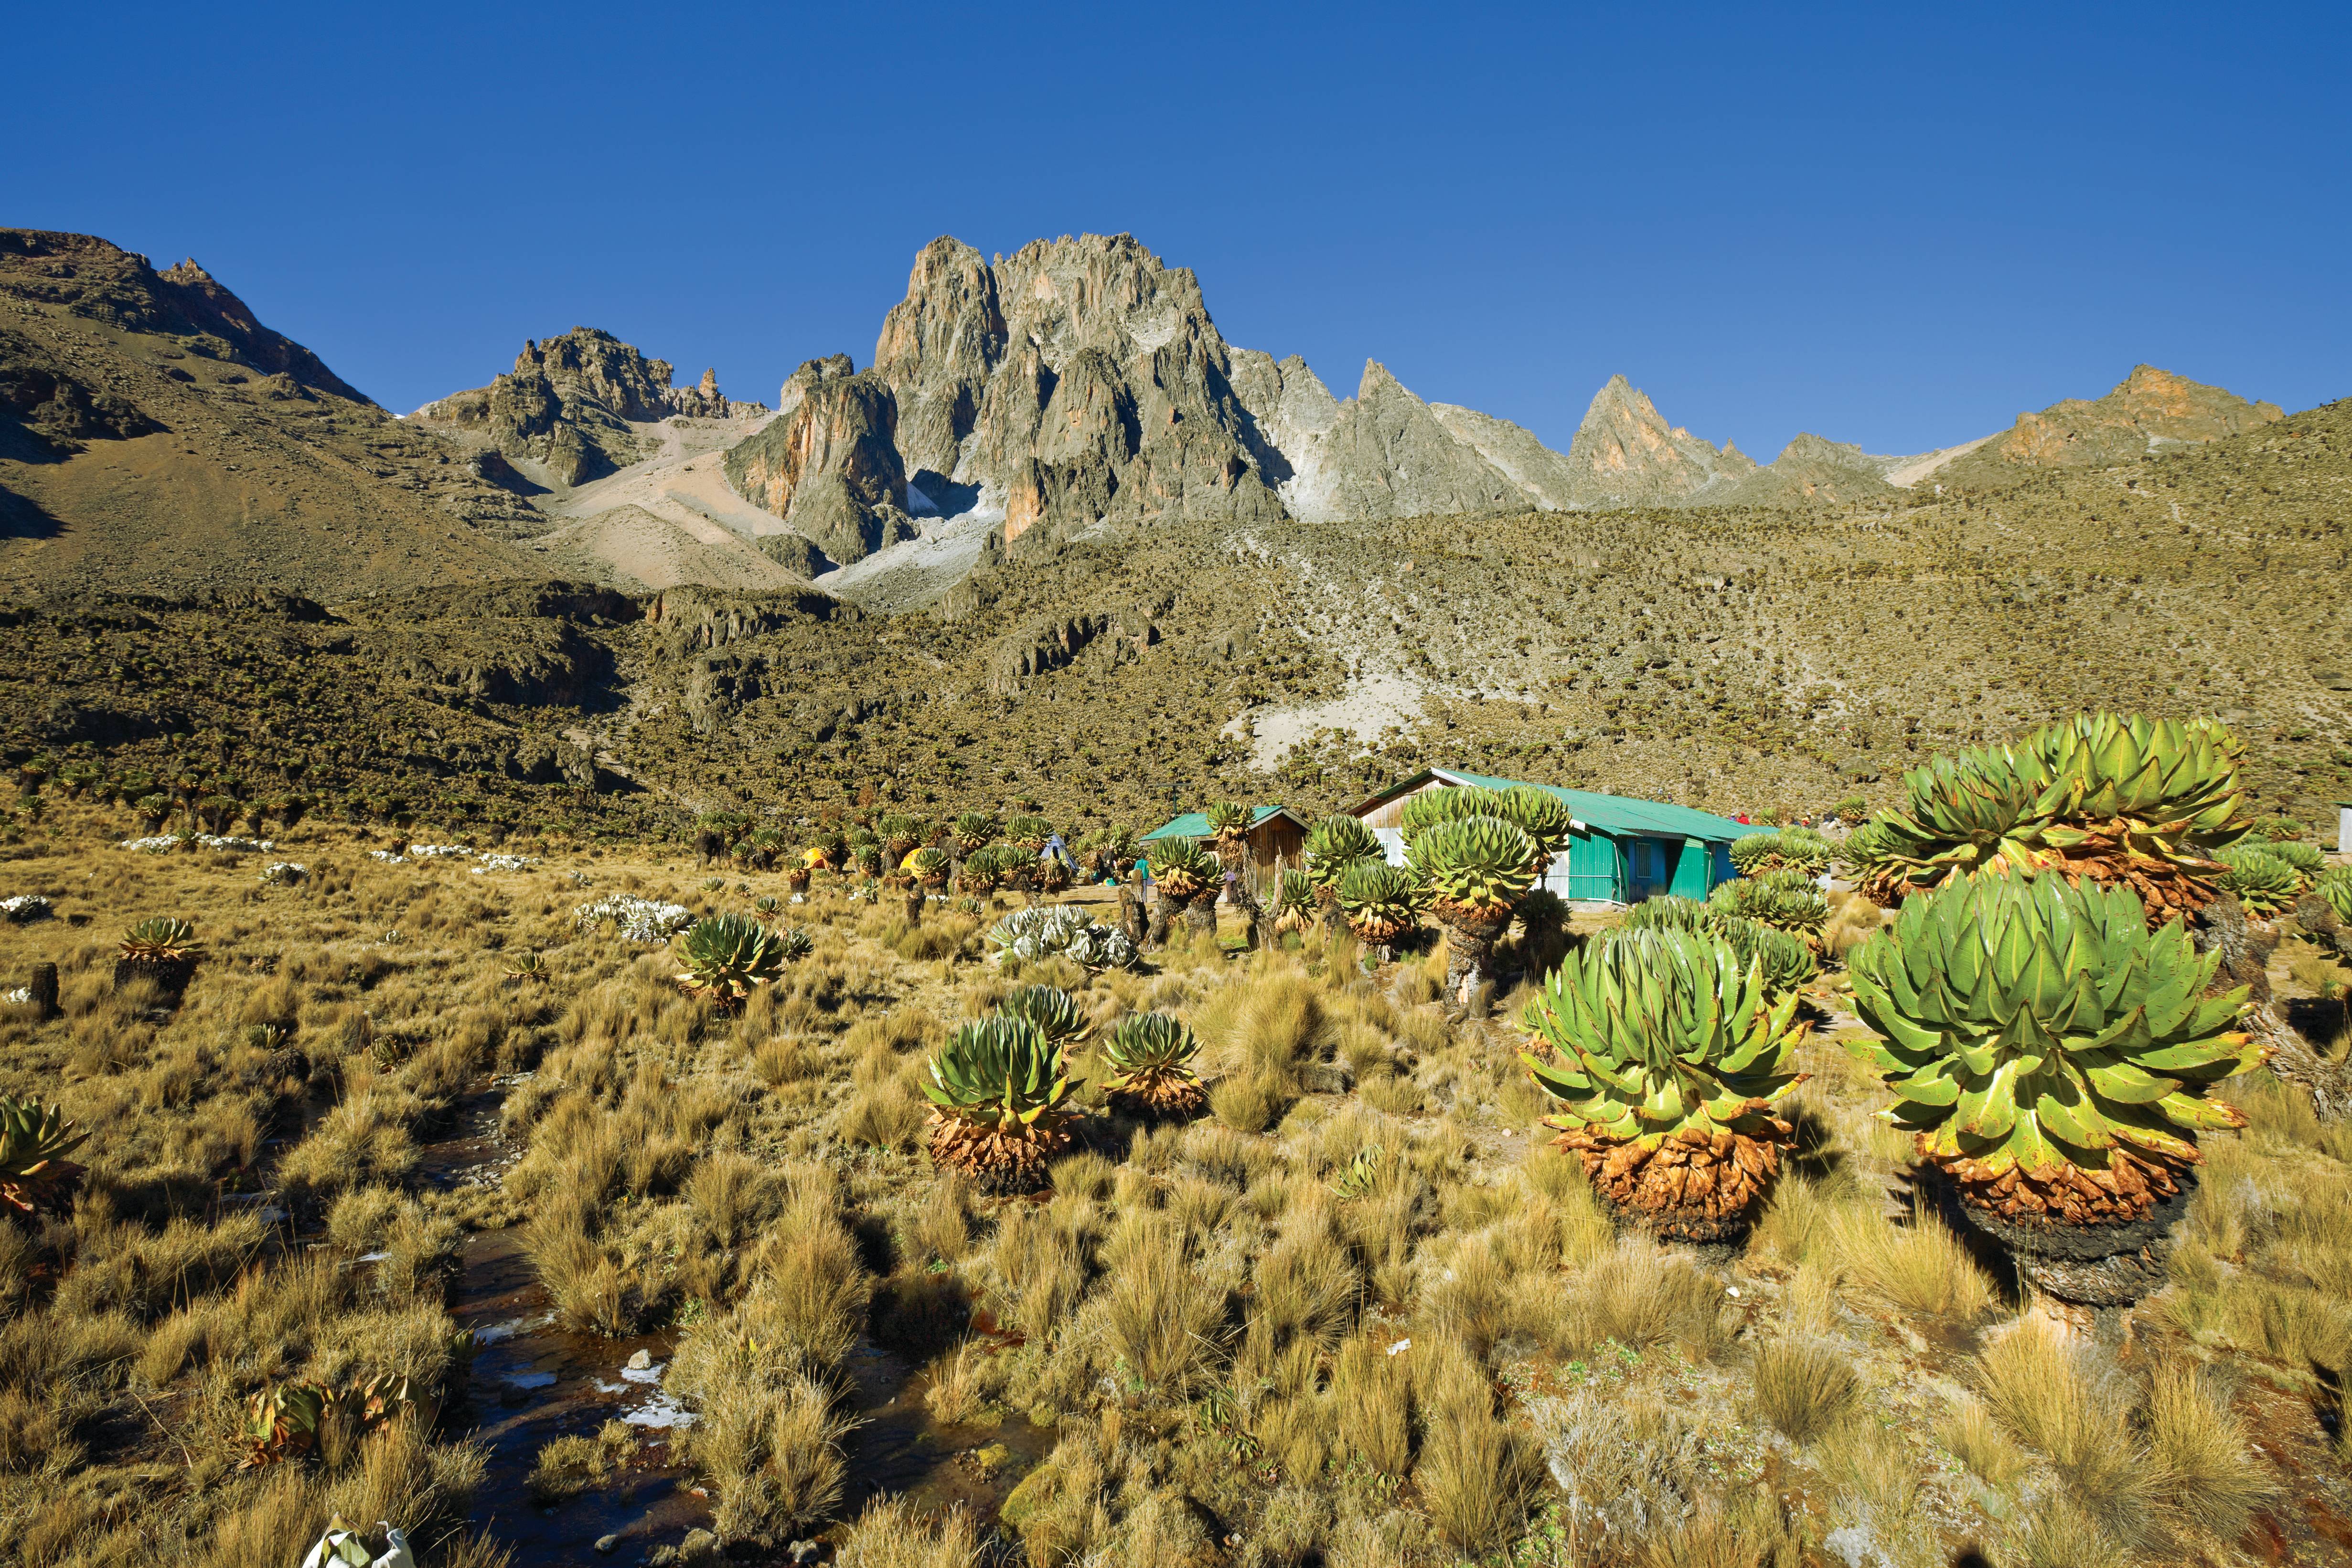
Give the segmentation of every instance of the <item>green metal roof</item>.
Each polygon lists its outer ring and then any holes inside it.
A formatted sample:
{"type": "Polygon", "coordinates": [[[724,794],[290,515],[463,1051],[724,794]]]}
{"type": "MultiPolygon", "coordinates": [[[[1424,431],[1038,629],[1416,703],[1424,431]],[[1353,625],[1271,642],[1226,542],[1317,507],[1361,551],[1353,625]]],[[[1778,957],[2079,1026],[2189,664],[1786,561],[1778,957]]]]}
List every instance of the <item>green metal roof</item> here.
{"type": "MultiPolygon", "coordinates": [[[[1763,830],[1695,809],[1668,803],[1647,801],[1542,784],[1528,784],[1560,799],[1578,821],[1606,834],[1642,837],[1681,837],[1722,843],[1763,830]]],[[[1452,768],[1431,768],[1406,779],[1372,798],[1374,801],[1387,800],[1430,779],[1499,790],[1521,786],[1525,781],[1474,774],[1452,768]]]]}
{"type": "MultiPolygon", "coordinates": [[[[1205,838],[1213,836],[1204,811],[1194,811],[1182,814],[1144,835],[1145,841],[1168,838],[1205,838]]],[[[1278,814],[1291,815],[1294,821],[1300,821],[1293,814],[1287,813],[1281,804],[1254,808],[1250,826],[1251,831],[1270,818],[1278,814]]]]}

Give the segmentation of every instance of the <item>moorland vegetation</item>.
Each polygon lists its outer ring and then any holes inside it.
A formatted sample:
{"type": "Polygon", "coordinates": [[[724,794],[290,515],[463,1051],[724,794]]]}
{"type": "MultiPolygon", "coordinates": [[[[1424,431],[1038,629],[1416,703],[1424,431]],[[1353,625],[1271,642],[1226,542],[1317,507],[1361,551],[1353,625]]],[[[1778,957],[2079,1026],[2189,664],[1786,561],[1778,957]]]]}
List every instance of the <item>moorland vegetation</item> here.
{"type": "Polygon", "coordinates": [[[56,964],[54,1008],[30,988],[0,1016],[8,1217],[0,1222],[0,1548],[26,1563],[290,1562],[336,1518],[396,1524],[420,1563],[488,1563],[654,1488],[683,1508],[624,1526],[614,1548],[671,1563],[824,1539],[845,1563],[1662,1563],[2256,1562],[2339,1551],[2352,1507],[2338,1390],[2352,1351],[2344,1072],[2352,874],[2254,800],[2245,742],[2223,727],[2086,716],[1927,762],[1844,846],[1791,829],[1741,842],[1744,874],[1707,899],[1571,913],[1532,880],[1559,825],[1528,793],[1457,789],[1417,800],[1402,868],[1351,818],[1323,821],[1265,906],[1216,903],[1232,843],[1154,844],[1148,891],[1125,833],[1075,834],[1078,874],[1039,858],[1053,819],[1026,807],[925,816],[881,803],[793,835],[725,811],[649,845],[551,836],[503,855],[302,812],[261,842],[203,832],[200,787],[142,843],[146,797],[28,773],[0,967],[56,964]],[[520,1453],[497,1416],[531,1390],[501,1379],[514,1328],[606,1351],[613,1384],[520,1453]],[[928,1468],[896,1486],[878,1463],[884,1410],[919,1411],[928,1468]],[[534,1317],[484,1321],[481,1282],[494,1257],[520,1258],[534,1317]],[[625,1346],[684,1420],[631,1426],[625,1346]],[[1811,879],[1822,861],[1901,899],[1899,911],[1811,879]]]}

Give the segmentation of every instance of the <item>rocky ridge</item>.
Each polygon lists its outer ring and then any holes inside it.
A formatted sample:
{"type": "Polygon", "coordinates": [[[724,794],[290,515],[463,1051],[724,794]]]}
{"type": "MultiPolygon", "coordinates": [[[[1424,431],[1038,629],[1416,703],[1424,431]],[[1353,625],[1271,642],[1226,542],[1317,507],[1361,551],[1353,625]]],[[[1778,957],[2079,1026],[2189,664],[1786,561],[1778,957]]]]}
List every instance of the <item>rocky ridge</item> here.
{"type": "Polygon", "coordinates": [[[1940,481],[1987,488],[2012,483],[2032,471],[2057,467],[2107,467],[2131,462],[2170,446],[2203,444],[2252,432],[2285,417],[2277,404],[2245,400],[2225,390],[2142,363],[2108,393],[2096,400],[2065,399],[2039,412],[2021,413],[2011,428],[1995,434],[1937,472],[1940,481]]]}
{"type": "Polygon", "coordinates": [[[426,405],[413,416],[421,423],[473,437],[542,484],[569,488],[607,475],[649,455],[648,439],[631,427],[677,416],[715,420],[761,412],[757,405],[734,404],[719,390],[714,371],[706,370],[698,386],[673,387],[674,367],[598,329],[577,327],[555,338],[527,340],[511,369],[483,388],[462,392],[426,405]]]}
{"type": "Polygon", "coordinates": [[[805,362],[782,388],[782,413],[725,454],[726,478],[735,492],[782,519],[833,562],[847,565],[913,531],[907,514],[908,481],[898,444],[898,405],[890,385],[875,371],[853,372],[846,355],[805,362]]]}
{"type": "Polygon", "coordinates": [[[243,301],[193,260],[158,272],[146,258],[90,235],[0,228],[0,588],[25,595],[84,591],[234,594],[287,591],[325,599],[436,582],[540,575],[515,543],[544,526],[532,509],[457,459],[446,445],[405,427],[292,340],[263,325],[243,301]]]}

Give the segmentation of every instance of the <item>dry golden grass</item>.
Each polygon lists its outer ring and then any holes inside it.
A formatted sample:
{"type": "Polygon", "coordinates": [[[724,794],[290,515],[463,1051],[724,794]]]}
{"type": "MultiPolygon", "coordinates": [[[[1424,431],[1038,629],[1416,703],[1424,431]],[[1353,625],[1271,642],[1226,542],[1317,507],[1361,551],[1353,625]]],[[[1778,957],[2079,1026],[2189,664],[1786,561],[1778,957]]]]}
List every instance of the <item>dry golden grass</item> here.
{"type": "MultiPolygon", "coordinates": [[[[799,907],[818,948],[730,1016],[680,997],[670,955],[569,927],[578,893],[548,875],[500,883],[310,850],[332,874],[247,899],[249,873],[92,852],[126,915],[160,904],[194,910],[214,951],[176,1014],[110,978],[110,946],[63,928],[0,929],[0,966],[36,948],[61,962],[68,1018],[0,1017],[0,1087],[43,1086],[95,1130],[89,1191],[69,1224],[0,1223],[0,1558],[60,1565],[151,1560],[126,1521],[161,1512],[200,1563],[263,1561],[331,1500],[435,1514],[425,1568],[496,1561],[459,1499],[479,1453],[443,1443],[392,1450],[342,1441],[298,1475],[235,1477],[229,1436],[262,1381],[408,1370],[438,1395],[456,1386],[442,1291],[467,1226],[518,1223],[551,1301],[582,1327],[671,1336],[666,1386],[700,1418],[676,1453],[711,1493],[714,1522],[746,1552],[808,1533],[836,1513],[857,1460],[845,1373],[868,1337],[925,1369],[929,1415],[954,1428],[1028,1415],[1058,1439],[1014,1531],[1035,1560],[1181,1563],[1208,1549],[1196,1506],[1243,1536],[1250,1561],[1434,1568],[1510,1547],[1538,1500],[1628,1561],[1793,1564],[1799,1538],[1770,1500],[1726,1477],[1707,1442],[1748,1421],[1799,1438],[1790,1478],[1833,1509],[1865,1509],[1897,1562],[1916,1557],[1930,1499],[2019,1562],[2065,1549],[2065,1518],[2023,1541],[1928,1470],[1934,1449],[1864,1417],[1857,1388],[1900,1387],[1906,1364],[1885,1320],[1971,1319],[1990,1303],[1984,1277],[1928,1216],[1887,1221],[1884,1197],[1910,1157],[1871,1127],[1874,1089],[1811,1046],[1804,1097],[1822,1140],[1780,1186],[1745,1258],[1722,1265],[1618,1236],[1572,1160],[1548,1147],[1507,1019],[1452,1026],[1429,1001],[1441,953],[1363,977],[1322,937],[1249,958],[1180,946],[1151,973],[1014,972],[979,956],[968,917],[932,915],[919,934],[845,900],[799,907]],[[1070,986],[1098,1028],[1145,1006],[1178,1010],[1207,1041],[1215,1113],[1186,1127],[1097,1124],[1036,1201],[978,1198],[921,1154],[913,1081],[947,1026],[1035,977],[1070,986]],[[497,1187],[441,1195],[415,1176],[456,1097],[512,1071],[499,1124],[522,1156],[497,1187]],[[216,1200],[223,1186],[296,1197],[293,1238],[216,1200]],[[520,951],[545,955],[545,978],[505,979],[520,951]]],[[[1986,1349],[1982,1401],[1956,1406],[1934,1435],[2018,1516],[2033,1448],[2111,1542],[2154,1549],[2091,1492],[2122,1462],[2145,1476],[2118,1495],[2178,1494],[2147,1520],[2204,1542],[2274,1504],[2279,1483],[2221,1397],[2234,1356],[2339,1367],[2352,1341],[2352,1229],[2330,1131],[2285,1093],[2252,1082],[2250,1135],[2216,1139],[2168,1291],[2142,1328],[2192,1333],[2224,1369],[2200,1380],[2160,1369],[2144,1389],[2066,1351],[2061,1377],[2012,1333],[1986,1349]]],[[[838,1537],[841,1561],[930,1565],[971,1558],[970,1530],[884,1502],[838,1537]]],[[[655,857],[618,851],[576,862],[593,879],[708,908],[743,903],[655,857]]],[[[548,1446],[531,1484],[548,1500],[613,1486],[617,1450],[586,1435],[548,1446]]]]}
{"type": "Polygon", "coordinates": [[[1995,1301],[1994,1286],[1955,1236],[1931,1212],[1916,1206],[1906,1224],[1894,1223],[1874,1204],[1844,1206],[1830,1218],[1829,1231],[1838,1261],[1859,1288],[1904,1311],[1916,1314],[1968,1318],[1988,1310],[1995,1301]]]}
{"type": "Polygon", "coordinates": [[[1861,1390],[1849,1359],[1825,1344],[1780,1338],[1759,1347],[1749,1373],[1749,1397],[1758,1415],[1797,1444],[1807,1444],[1839,1423],[1853,1406],[1861,1390]]]}

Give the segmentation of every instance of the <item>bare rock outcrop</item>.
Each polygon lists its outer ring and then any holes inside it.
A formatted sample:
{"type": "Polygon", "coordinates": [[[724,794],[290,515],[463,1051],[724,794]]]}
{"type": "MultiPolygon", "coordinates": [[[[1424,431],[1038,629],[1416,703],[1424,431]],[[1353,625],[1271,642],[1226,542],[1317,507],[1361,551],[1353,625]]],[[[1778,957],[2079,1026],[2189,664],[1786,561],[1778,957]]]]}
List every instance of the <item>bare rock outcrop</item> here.
{"type": "Polygon", "coordinates": [[[1644,393],[1616,374],[1595,395],[1569,450],[1567,461],[1578,505],[1597,507],[1705,504],[1717,498],[1758,468],[1756,464],[1729,443],[1719,448],[1683,428],[1670,426],[1644,393]]]}
{"type": "Polygon", "coordinates": [[[992,262],[953,238],[936,239],[917,256],[905,298],[887,314],[877,345],[874,371],[888,383],[902,413],[899,444],[908,473],[929,493],[950,484],[974,486],[1003,501],[1007,543],[1043,524],[1076,528],[1103,519],[1148,522],[1160,517],[1277,519],[1283,510],[1274,493],[1282,463],[1233,387],[1234,356],[1210,318],[1192,272],[1166,267],[1129,235],[1040,241],[992,262]]]}
{"type": "Polygon", "coordinates": [[[1459,405],[1432,402],[1429,409],[1448,432],[1469,445],[1529,497],[1537,507],[1548,510],[1569,510],[1582,505],[1568,457],[1542,444],[1532,433],[1511,422],[1459,405]]]}
{"type": "Polygon", "coordinates": [[[1540,507],[1553,503],[1496,463],[1459,430],[1476,421],[1516,432],[1541,450],[1526,433],[1466,409],[1451,412],[1466,419],[1449,420],[1437,407],[1424,403],[1376,361],[1368,361],[1355,397],[1339,401],[1302,359],[1294,355],[1276,362],[1265,354],[1237,351],[1235,383],[1265,440],[1288,470],[1277,491],[1291,514],[1308,521],[1540,507]]]}
{"type": "Polygon", "coordinates": [[[1710,504],[1774,507],[1849,505],[1870,500],[1893,498],[1898,492],[1886,477],[1887,468],[1903,460],[1871,456],[1855,444],[1836,443],[1808,434],[1800,434],[1770,465],[1753,471],[1719,494],[1709,494],[1710,504]]]}
{"type": "Polygon", "coordinates": [[[2202,443],[2242,434],[2284,417],[2277,404],[2246,400],[2224,390],[2142,363],[2107,394],[2095,400],[2066,399],[2038,412],[2020,413],[2014,423],[1936,473],[1937,480],[1961,485],[2012,484],[2027,471],[2061,467],[2104,467],[2132,461],[2168,446],[2202,443]]]}
{"type": "Polygon", "coordinates": [[[737,493],[781,518],[836,564],[853,562],[913,531],[907,517],[907,476],[898,446],[898,404],[889,384],[875,372],[851,373],[845,355],[805,363],[782,390],[789,409],[728,452],[724,460],[725,477],[737,493]]]}
{"type": "Polygon", "coordinates": [[[760,405],[732,402],[719,391],[714,371],[706,370],[698,386],[673,388],[674,367],[598,329],[577,327],[555,338],[526,341],[510,371],[497,377],[489,386],[457,393],[424,407],[415,417],[424,424],[470,434],[509,459],[535,465],[546,477],[564,486],[579,486],[638,460],[649,444],[634,427],[676,416],[720,419],[761,412],[760,405]]]}

